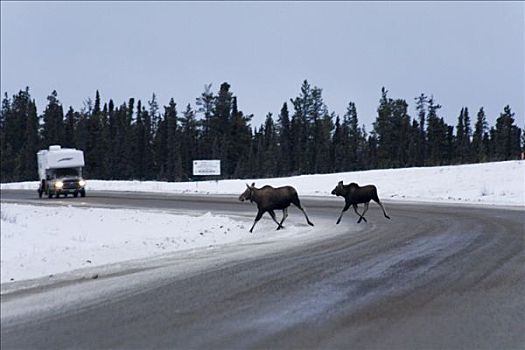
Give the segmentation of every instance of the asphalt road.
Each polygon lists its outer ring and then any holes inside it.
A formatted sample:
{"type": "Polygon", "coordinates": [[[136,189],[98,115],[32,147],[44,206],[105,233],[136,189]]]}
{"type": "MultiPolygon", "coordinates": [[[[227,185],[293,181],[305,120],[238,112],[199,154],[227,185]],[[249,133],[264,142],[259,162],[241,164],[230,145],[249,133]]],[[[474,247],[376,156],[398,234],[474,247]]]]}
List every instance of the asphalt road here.
{"type": "MultiPolygon", "coordinates": [[[[89,349],[115,348],[228,349],[244,348],[299,349],[525,349],[525,211],[519,210],[458,206],[385,203],[392,221],[385,220],[378,206],[372,203],[367,214],[368,223],[356,225],[356,215],[348,211],[336,231],[335,222],[343,201],[302,199],[323,240],[308,240],[301,244],[280,246],[279,241],[263,250],[255,246],[231,247],[211,253],[202,252],[166,259],[162,264],[98,278],[34,288],[2,295],[1,349],[25,348],[56,349],[62,348],[89,349]]],[[[1,191],[2,201],[15,201],[46,204],[54,200],[56,204],[207,211],[255,216],[255,208],[232,197],[182,196],[119,193],[105,194],[89,193],[87,198],[38,200],[32,191],[1,191]]],[[[303,220],[299,211],[289,210],[294,223],[303,220]]]]}

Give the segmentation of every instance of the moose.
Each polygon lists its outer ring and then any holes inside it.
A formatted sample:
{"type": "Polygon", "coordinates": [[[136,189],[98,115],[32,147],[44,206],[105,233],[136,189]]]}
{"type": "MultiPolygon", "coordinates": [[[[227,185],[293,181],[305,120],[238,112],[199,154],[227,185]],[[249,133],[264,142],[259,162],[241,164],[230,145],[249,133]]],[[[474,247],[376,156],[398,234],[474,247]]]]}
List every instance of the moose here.
{"type": "Polygon", "coordinates": [[[336,223],[339,224],[344,212],[348,210],[351,205],[353,206],[354,210],[359,217],[357,223],[360,223],[363,219],[365,223],[367,221],[364,216],[368,209],[370,200],[375,201],[381,208],[385,217],[390,219],[386,212],[384,207],[380,201],[377,194],[377,188],[373,185],[368,185],[361,187],[356,183],[351,183],[345,186],[341,180],[331,193],[332,195],[341,196],[345,198],[345,205],[336,223]],[[364,209],[363,214],[359,214],[357,208],[359,203],[364,203],[364,209]]]}
{"type": "Polygon", "coordinates": [[[311,226],[315,226],[309,219],[304,209],[301,205],[297,192],[292,186],[286,186],[275,188],[271,186],[267,185],[259,189],[255,188],[255,182],[250,185],[246,184],[247,188],[239,197],[240,202],[241,201],[249,200],[251,202],[256,202],[258,210],[254,223],[249,232],[252,232],[256,224],[261,218],[265,212],[268,212],[272,218],[278,225],[277,230],[284,228],[282,225],[288,215],[287,209],[292,202],[298,209],[302,211],[305,216],[307,223],[311,226]],[[274,210],[283,209],[283,219],[278,223],[274,210]]]}

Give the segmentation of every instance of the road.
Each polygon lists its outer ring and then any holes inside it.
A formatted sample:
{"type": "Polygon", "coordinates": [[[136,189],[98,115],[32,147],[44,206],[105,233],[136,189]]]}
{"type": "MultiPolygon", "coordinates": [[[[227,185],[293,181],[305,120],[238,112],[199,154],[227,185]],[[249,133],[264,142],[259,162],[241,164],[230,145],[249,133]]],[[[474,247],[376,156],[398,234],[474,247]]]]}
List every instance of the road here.
{"type": "MultiPolygon", "coordinates": [[[[342,205],[342,201],[305,199],[303,203],[319,231],[324,233],[322,240],[308,240],[304,244],[279,246],[279,241],[263,251],[254,246],[224,248],[215,253],[197,252],[184,257],[169,258],[163,263],[147,269],[139,269],[100,278],[35,288],[2,296],[1,349],[26,348],[54,349],[65,348],[122,348],[233,349],[258,348],[269,349],[521,349],[525,348],[525,214],[523,210],[458,206],[387,203],[386,208],[393,220],[385,220],[378,206],[371,204],[367,217],[369,223],[356,225],[356,215],[347,211],[341,224],[346,228],[333,236],[334,222],[342,205]]],[[[121,193],[102,194],[90,193],[87,198],[56,201],[72,205],[131,207],[206,211],[255,215],[254,206],[238,203],[234,197],[182,196],[121,193]]],[[[2,191],[2,201],[39,203],[34,193],[25,191],[2,191]]],[[[301,221],[301,212],[292,209],[290,215],[301,221]]]]}

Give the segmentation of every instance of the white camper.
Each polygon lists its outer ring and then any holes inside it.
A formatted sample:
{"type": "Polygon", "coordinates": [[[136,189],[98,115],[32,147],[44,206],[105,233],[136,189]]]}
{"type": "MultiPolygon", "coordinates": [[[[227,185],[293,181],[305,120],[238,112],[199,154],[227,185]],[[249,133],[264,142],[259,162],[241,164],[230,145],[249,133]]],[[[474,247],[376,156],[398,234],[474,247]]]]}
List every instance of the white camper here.
{"type": "Polygon", "coordinates": [[[37,153],[38,171],[40,183],[38,191],[40,199],[44,193],[51,199],[54,195],[58,198],[61,195],[66,196],[71,193],[75,198],[79,194],[85,198],[85,181],[82,177],[82,169],[84,165],[84,156],[81,150],[66,148],[62,148],[58,145],[53,145],[45,150],[41,150],[37,153]]]}

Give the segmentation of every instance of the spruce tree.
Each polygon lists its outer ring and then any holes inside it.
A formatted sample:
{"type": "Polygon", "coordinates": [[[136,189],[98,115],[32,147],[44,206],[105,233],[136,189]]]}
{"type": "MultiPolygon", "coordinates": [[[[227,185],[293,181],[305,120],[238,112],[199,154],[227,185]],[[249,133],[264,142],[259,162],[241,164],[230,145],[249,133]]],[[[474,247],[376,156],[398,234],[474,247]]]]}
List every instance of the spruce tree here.
{"type": "Polygon", "coordinates": [[[134,154],[133,159],[135,160],[135,164],[134,168],[135,172],[135,177],[140,180],[145,180],[145,162],[146,134],[144,122],[143,117],[143,112],[142,105],[140,100],[138,100],[137,105],[136,113],[135,130],[135,141],[134,154]]]}
{"type": "Polygon", "coordinates": [[[264,170],[263,167],[263,159],[264,141],[263,128],[261,127],[260,129],[254,128],[254,133],[252,142],[253,146],[252,155],[250,158],[250,174],[247,176],[252,178],[263,177],[264,170]]]}
{"type": "Polygon", "coordinates": [[[494,134],[492,141],[494,145],[495,160],[503,160],[520,159],[521,149],[521,129],[514,124],[514,115],[509,105],[504,107],[504,111],[500,115],[500,117],[496,120],[496,124],[494,134]]]}
{"type": "Polygon", "coordinates": [[[76,148],[75,137],[75,131],[78,118],[78,112],[75,112],[73,108],[70,106],[65,116],[64,125],[64,131],[63,146],[67,148],[76,148]]]}
{"type": "Polygon", "coordinates": [[[188,104],[180,119],[181,138],[180,142],[182,169],[182,180],[189,180],[193,175],[193,160],[195,160],[198,153],[198,135],[197,122],[195,117],[195,113],[190,104],[188,104]]]}
{"type": "Polygon", "coordinates": [[[19,180],[26,181],[38,179],[38,173],[36,158],[36,154],[39,150],[40,140],[38,135],[39,127],[39,119],[37,115],[37,109],[34,100],[32,101],[28,101],[27,110],[26,108],[27,114],[26,128],[24,131],[23,145],[20,152],[17,172],[19,173],[19,180]]]}
{"type": "Polygon", "coordinates": [[[213,137],[211,129],[211,121],[213,113],[214,113],[215,99],[216,98],[211,90],[211,84],[209,84],[204,86],[204,91],[201,96],[196,99],[197,110],[202,116],[200,120],[200,144],[198,158],[201,159],[209,159],[214,158],[212,155],[212,151],[213,137]]]}
{"type": "Polygon", "coordinates": [[[468,163],[473,161],[473,155],[471,149],[471,142],[472,132],[470,122],[469,112],[467,107],[463,107],[460,112],[458,119],[458,123],[456,127],[455,149],[456,153],[455,158],[455,162],[458,164],[468,163]]]}
{"type": "Polygon", "coordinates": [[[105,102],[100,116],[101,120],[101,128],[102,128],[100,137],[101,141],[99,147],[102,161],[101,176],[102,179],[109,179],[110,177],[112,167],[111,152],[111,143],[109,125],[109,115],[108,106],[105,102]]]}
{"type": "Polygon", "coordinates": [[[230,132],[230,137],[231,142],[227,160],[230,165],[230,169],[231,173],[227,176],[237,178],[246,176],[249,171],[248,166],[250,154],[249,150],[250,148],[252,136],[251,129],[249,125],[253,115],[249,115],[245,116],[242,111],[238,110],[237,99],[234,95],[232,99],[232,104],[230,132]]]}
{"type": "Polygon", "coordinates": [[[443,165],[448,165],[453,163],[455,152],[455,148],[453,130],[453,126],[450,126],[445,123],[443,118],[440,118],[440,124],[442,129],[445,136],[444,147],[444,152],[440,164],[443,165]]]}
{"type": "Polygon", "coordinates": [[[112,152],[114,161],[112,163],[112,177],[116,179],[130,179],[134,178],[134,146],[136,138],[134,132],[135,130],[131,123],[132,119],[134,104],[134,99],[130,98],[127,104],[125,103],[121,104],[119,108],[115,108],[114,115],[111,119],[116,125],[111,127],[110,132],[115,134],[112,152]]]}
{"type": "Polygon", "coordinates": [[[212,117],[210,120],[210,131],[212,142],[212,159],[220,159],[223,176],[228,177],[233,174],[236,164],[232,161],[231,156],[232,149],[235,147],[232,141],[229,137],[231,133],[231,117],[233,96],[228,83],[224,82],[221,85],[215,101],[212,117]]]}
{"type": "Polygon", "coordinates": [[[408,105],[404,99],[397,99],[392,102],[392,113],[391,120],[393,127],[393,133],[394,131],[392,149],[394,153],[392,155],[392,163],[394,167],[406,167],[408,163],[408,151],[410,139],[410,118],[408,114],[408,105]]]}
{"type": "Polygon", "coordinates": [[[278,123],[277,127],[278,133],[278,141],[279,145],[278,154],[279,163],[280,165],[278,173],[275,175],[282,176],[286,176],[291,174],[292,168],[292,149],[291,128],[288,107],[286,102],[284,102],[278,117],[278,123]]]}
{"type": "Polygon", "coordinates": [[[339,116],[336,116],[334,126],[334,131],[332,139],[330,160],[332,165],[331,171],[340,172],[344,170],[346,165],[345,162],[347,156],[348,150],[348,136],[345,132],[344,126],[341,124],[339,116]]]}
{"type": "Polygon", "coordinates": [[[322,97],[322,90],[317,87],[312,88],[311,101],[311,107],[307,115],[308,129],[309,133],[306,150],[307,154],[307,173],[324,173],[328,171],[330,167],[329,160],[329,155],[331,135],[333,127],[332,117],[329,113],[322,97]]]}
{"type": "Polygon", "coordinates": [[[378,115],[375,122],[373,123],[374,131],[377,137],[377,153],[379,165],[382,168],[407,166],[407,153],[410,130],[410,118],[408,115],[408,105],[405,100],[401,99],[394,100],[387,97],[387,90],[383,87],[381,93],[381,97],[377,111],[378,115]]]}
{"type": "Polygon", "coordinates": [[[419,122],[418,121],[419,131],[419,137],[417,141],[418,142],[414,142],[414,146],[416,148],[417,158],[415,165],[419,166],[423,166],[425,162],[426,150],[426,143],[427,137],[425,129],[426,113],[426,106],[428,102],[428,97],[422,93],[421,95],[415,98],[416,102],[416,110],[418,114],[419,122]]]}
{"type": "Polygon", "coordinates": [[[260,129],[262,133],[262,143],[260,151],[261,153],[261,175],[264,177],[270,177],[274,176],[277,171],[278,164],[276,156],[277,150],[277,134],[275,125],[273,121],[272,114],[268,113],[266,117],[265,122],[260,129]]]}
{"type": "Polygon", "coordinates": [[[354,102],[349,102],[343,121],[343,137],[348,138],[348,146],[346,149],[345,166],[342,170],[354,170],[363,169],[366,155],[366,151],[364,148],[366,142],[362,128],[359,127],[359,123],[356,106],[354,102]]]}
{"type": "Polygon", "coordinates": [[[2,129],[2,154],[1,158],[2,162],[2,168],[6,170],[6,173],[2,173],[1,177],[14,181],[21,181],[37,179],[36,153],[39,149],[40,144],[39,131],[39,120],[35,102],[31,98],[28,87],[24,90],[20,90],[18,94],[13,96],[11,104],[5,94],[2,104],[2,115],[1,119],[2,129]]]}
{"type": "Polygon", "coordinates": [[[152,98],[148,103],[149,109],[147,110],[142,106],[142,116],[144,128],[144,179],[152,179],[156,178],[158,169],[155,160],[153,145],[153,140],[157,131],[159,120],[158,109],[159,109],[155,93],[153,93],[152,98]]]}
{"type": "Polygon", "coordinates": [[[6,142],[11,145],[12,149],[15,151],[21,150],[25,141],[26,130],[28,126],[30,111],[32,107],[31,102],[31,97],[27,86],[25,90],[21,90],[15,95],[13,97],[9,114],[7,114],[5,120],[6,138],[6,142]]]}
{"type": "Polygon", "coordinates": [[[393,166],[394,144],[394,126],[392,122],[392,105],[393,101],[387,95],[388,91],[383,87],[381,91],[381,96],[377,112],[378,114],[376,120],[373,124],[374,131],[377,142],[377,156],[378,166],[381,168],[388,168],[393,166]]]}
{"type": "Polygon", "coordinates": [[[167,156],[168,152],[167,139],[167,123],[165,119],[165,115],[160,114],[159,118],[159,122],[156,134],[153,143],[155,164],[156,164],[157,179],[163,181],[167,181],[167,156]]]}
{"type": "Polygon", "coordinates": [[[153,144],[153,137],[152,120],[149,112],[143,109],[142,113],[144,126],[144,178],[150,180],[154,178],[155,176],[153,172],[154,170],[154,164],[152,144],[153,144]]]}
{"type": "Polygon", "coordinates": [[[458,120],[456,128],[455,147],[456,153],[455,157],[455,161],[458,165],[464,162],[465,155],[464,152],[464,136],[465,132],[464,121],[464,108],[462,108],[458,117],[458,120]]]}
{"type": "Polygon", "coordinates": [[[2,101],[2,105],[0,113],[0,182],[16,181],[16,176],[15,172],[16,164],[15,153],[7,137],[7,126],[13,123],[13,119],[14,119],[11,108],[11,102],[6,92],[2,101]]]}
{"type": "Polygon", "coordinates": [[[473,162],[483,162],[487,161],[488,157],[488,151],[486,141],[488,137],[488,125],[486,119],[485,112],[482,106],[478,112],[474,130],[472,142],[473,156],[473,162]]]}
{"type": "Polygon", "coordinates": [[[134,166],[135,162],[134,154],[135,154],[134,148],[135,149],[137,142],[134,126],[134,117],[135,99],[131,97],[128,101],[127,106],[123,106],[122,134],[120,135],[122,140],[121,149],[121,153],[123,168],[123,175],[125,178],[132,179],[136,177],[136,170],[134,166]]]}
{"type": "Polygon", "coordinates": [[[426,149],[427,153],[426,160],[426,165],[435,166],[444,164],[444,156],[446,152],[447,138],[448,128],[444,122],[443,119],[438,117],[437,112],[441,107],[439,104],[434,104],[434,100],[431,96],[428,101],[427,124],[427,145],[426,149]]]}
{"type": "Polygon", "coordinates": [[[176,105],[172,97],[165,108],[165,113],[167,142],[166,173],[168,181],[174,181],[182,179],[182,164],[180,154],[180,142],[178,128],[178,119],[176,105]]]}
{"type": "MultiPolygon", "coordinates": [[[[86,151],[87,147],[88,132],[88,115],[86,110],[82,109],[78,114],[78,120],[76,121],[76,125],[74,135],[76,148],[81,150],[86,151]]],[[[86,154],[84,154],[84,155],[86,159],[86,154]]]]}
{"type": "Polygon", "coordinates": [[[89,110],[85,117],[86,127],[85,154],[84,154],[86,166],[85,167],[85,173],[91,178],[105,178],[107,170],[106,168],[107,164],[106,155],[107,157],[107,146],[108,138],[105,128],[107,127],[105,117],[101,108],[101,102],[99,93],[97,89],[93,109],[89,110]]]}
{"type": "Polygon", "coordinates": [[[43,125],[42,132],[43,148],[47,148],[51,145],[63,145],[64,141],[64,121],[63,108],[59,101],[57,97],[57,93],[54,89],[53,92],[47,97],[48,103],[43,115],[43,125]]]}
{"type": "Polygon", "coordinates": [[[462,148],[464,156],[464,162],[470,163],[473,162],[473,155],[471,142],[472,135],[472,131],[471,122],[468,109],[469,108],[465,107],[463,119],[464,126],[464,130],[463,143],[462,148]]]}
{"type": "Polygon", "coordinates": [[[292,155],[293,173],[300,174],[309,173],[311,166],[310,162],[312,158],[312,145],[311,134],[312,134],[310,121],[312,117],[313,101],[313,93],[310,84],[305,80],[302,85],[300,95],[291,101],[294,107],[294,113],[291,122],[292,155]]]}
{"type": "Polygon", "coordinates": [[[151,139],[153,139],[154,138],[159,126],[160,121],[159,106],[157,100],[156,94],[154,92],[150,101],[148,101],[149,109],[149,116],[151,119],[150,127],[151,129],[150,133],[151,135],[151,139]]]}
{"type": "Polygon", "coordinates": [[[108,136],[107,145],[108,146],[107,151],[106,160],[107,158],[107,175],[108,179],[118,179],[119,175],[117,171],[116,164],[119,160],[118,153],[117,154],[118,147],[117,143],[118,135],[118,114],[115,108],[114,102],[111,98],[108,103],[107,120],[107,126],[105,134],[108,136]]]}
{"type": "Polygon", "coordinates": [[[374,130],[373,129],[367,139],[367,153],[365,169],[377,169],[378,167],[379,162],[378,157],[378,138],[374,130]]]}
{"type": "Polygon", "coordinates": [[[421,146],[420,139],[420,129],[418,121],[414,118],[410,127],[409,133],[409,137],[407,153],[407,166],[410,167],[418,166],[420,159],[420,149],[421,151],[420,144],[421,146]]]}

